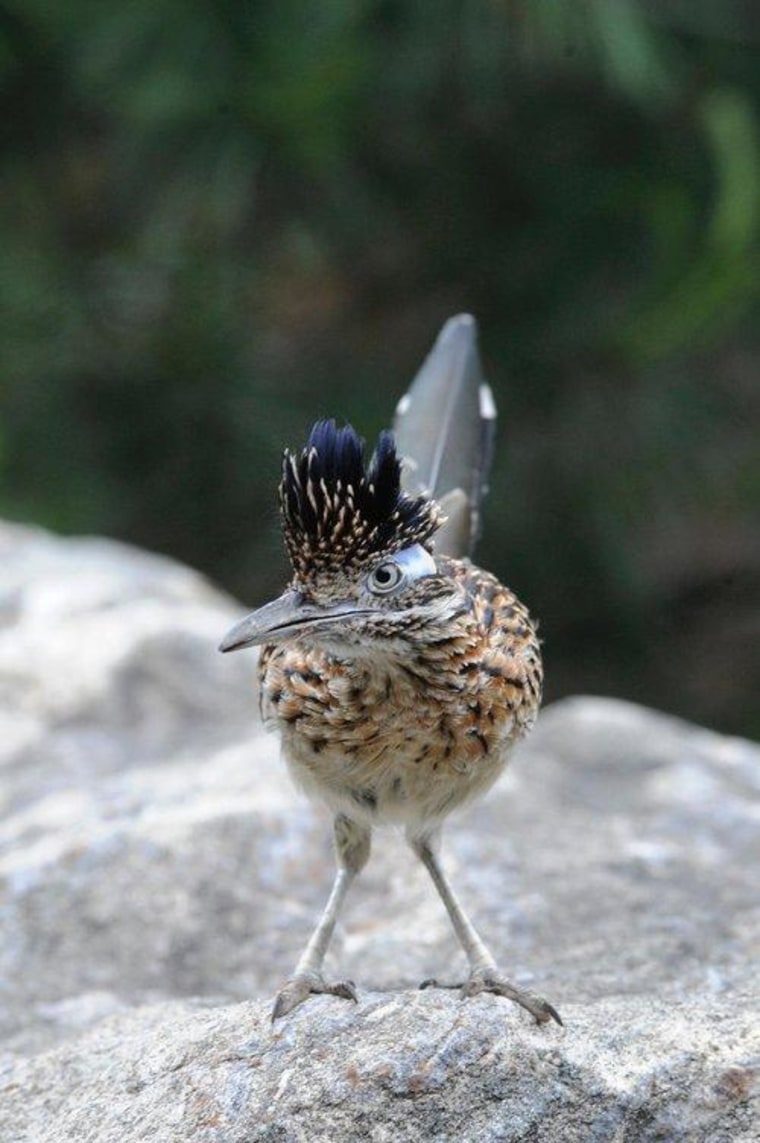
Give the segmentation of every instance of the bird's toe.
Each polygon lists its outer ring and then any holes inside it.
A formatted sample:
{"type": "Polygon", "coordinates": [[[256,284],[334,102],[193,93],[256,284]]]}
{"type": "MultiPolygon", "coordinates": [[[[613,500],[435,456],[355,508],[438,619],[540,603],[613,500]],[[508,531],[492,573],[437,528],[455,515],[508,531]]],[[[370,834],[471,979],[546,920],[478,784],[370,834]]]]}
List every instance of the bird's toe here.
{"type": "Polygon", "coordinates": [[[538,994],[518,988],[507,978],[497,973],[476,971],[472,973],[462,990],[462,995],[467,998],[483,992],[489,992],[509,999],[528,1011],[541,1024],[553,1020],[562,1027],[563,1021],[554,1006],[538,994]]]}
{"type": "Polygon", "coordinates": [[[327,994],[351,1000],[357,1002],[357,993],[352,981],[343,981],[332,983],[326,982],[320,974],[314,973],[296,975],[286,982],[278,992],[272,1012],[272,1022],[286,1015],[308,998],[311,994],[327,994]]]}

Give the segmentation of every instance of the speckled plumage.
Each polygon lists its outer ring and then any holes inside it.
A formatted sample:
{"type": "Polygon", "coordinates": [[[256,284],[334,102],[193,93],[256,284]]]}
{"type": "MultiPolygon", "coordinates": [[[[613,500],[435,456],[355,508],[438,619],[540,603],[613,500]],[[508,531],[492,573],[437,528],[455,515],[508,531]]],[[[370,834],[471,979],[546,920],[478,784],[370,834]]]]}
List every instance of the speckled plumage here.
{"type": "Polygon", "coordinates": [[[487,789],[505,766],[510,747],[532,727],[541,698],[542,671],[538,642],[526,609],[496,578],[464,560],[437,559],[438,574],[457,588],[459,606],[455,615],[434,624],[410,624],[403,634],[402,654],[336,654],[307,638],[264,647],[259,664],[261,708],[265,722],[281,730],[285,757],[298,783],[332,807],[372,823],[397,822],[413,827],[441,819],[459,805],[487,789]]]}
{"type": "Polygon", "coordinates": [[[391,433],[382,433],[369,464],[365,463],[364,443],[349,424],[339,430],[332,419],[315,423],[305,448],[297,455],[285,450],[279,494],[285,544],[298,585],[315,588],[325,579],[328,589],[337,585],[330,580],[351,572],[362,572],[371,558],[393,553],[412,543],[428,544],[444,517],[436,502],[424,496],[409,496],[401,489],[401,470],[391,433]]]}

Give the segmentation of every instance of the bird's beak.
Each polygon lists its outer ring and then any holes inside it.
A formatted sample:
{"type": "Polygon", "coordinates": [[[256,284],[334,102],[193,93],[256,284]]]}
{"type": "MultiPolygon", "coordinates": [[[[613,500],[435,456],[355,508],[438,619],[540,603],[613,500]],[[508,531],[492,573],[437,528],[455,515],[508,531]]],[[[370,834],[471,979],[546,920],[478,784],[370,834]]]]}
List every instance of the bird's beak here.
{"type": "Polygon", "coordinates": [[[367,610],[358,608],[352,600],[341,601],[328,607],[323,607],[307,601],[299,592],[288,590],[278,598],[245,617],[228,632],[218,648],[222,653],[264,643],[275,642],[309,632],[326,632],[340,626],[346,618],[367,614],[367,610]]]}

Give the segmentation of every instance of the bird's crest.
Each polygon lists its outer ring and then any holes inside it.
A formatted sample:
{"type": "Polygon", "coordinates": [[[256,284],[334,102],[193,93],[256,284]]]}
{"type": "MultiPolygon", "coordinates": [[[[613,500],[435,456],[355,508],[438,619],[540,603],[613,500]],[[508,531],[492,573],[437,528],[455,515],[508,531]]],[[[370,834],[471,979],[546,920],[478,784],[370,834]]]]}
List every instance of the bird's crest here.
{"type": "Polygon", "coordinates": [[[349,571],[379,555],[395,552],[417,542],[429,548],[432,537],[444,518],[437,502],[423,495],[411,496],[401,489],[401,464],[391,432],[383,431],[368,464],[365,460],[365,443],[350,424],[338,429],[334,420],[320,420],[313,426],[306,447],[298,454],[284,452],[280,496],[285,545],[296,575],[305,579],[321,572],[342,569],[349,571]]]}

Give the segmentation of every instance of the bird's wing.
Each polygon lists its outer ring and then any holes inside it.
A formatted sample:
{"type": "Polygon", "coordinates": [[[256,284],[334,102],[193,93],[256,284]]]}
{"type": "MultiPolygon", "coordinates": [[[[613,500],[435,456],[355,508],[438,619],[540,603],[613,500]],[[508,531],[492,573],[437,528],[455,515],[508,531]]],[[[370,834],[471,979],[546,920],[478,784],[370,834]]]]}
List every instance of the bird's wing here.
{"type": "Polygon", "coordinates": [[[402,479],[406,491],[415,494],[422,492],[437,498],[446,513],[447,521],[437,535],[436,550],[445,555],[462,556],[471,552],[480,532],[480,506],[486,490],[494,437],[496,410],[491,391],[483,379],[477,344],[477,325],[472,315],[460,314],[447,321],[408,391],[397,405],[393,429],[398,450],[404,461],[402,479]]]}

